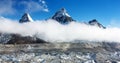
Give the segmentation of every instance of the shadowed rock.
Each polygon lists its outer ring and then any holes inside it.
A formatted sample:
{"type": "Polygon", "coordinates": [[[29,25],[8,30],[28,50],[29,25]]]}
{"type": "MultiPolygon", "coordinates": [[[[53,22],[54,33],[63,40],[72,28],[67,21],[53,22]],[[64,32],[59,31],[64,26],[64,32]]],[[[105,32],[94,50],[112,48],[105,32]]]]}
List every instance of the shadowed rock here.
{"type": "Polygon", "coordinates": [[[106,29],[106,27],[105,27],[101,24],[95,19],[94,19],[90,21],[89,20],[88,24],[94,26],[96,26],[100,28],[106,29]]]}

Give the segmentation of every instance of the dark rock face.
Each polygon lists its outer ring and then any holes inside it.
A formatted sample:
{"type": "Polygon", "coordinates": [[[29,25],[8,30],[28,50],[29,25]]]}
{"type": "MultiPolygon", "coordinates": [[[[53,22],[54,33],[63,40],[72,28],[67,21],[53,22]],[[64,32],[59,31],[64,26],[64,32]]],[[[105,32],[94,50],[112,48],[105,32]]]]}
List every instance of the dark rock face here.
{"type": "Polygon", "coordinates": [[[33,21],[29,14],[27,13],[25,13],[21,18],[19,21],[20,23],[29,22],[33,22],[33,21]]]}
{"type": "Polygon", "coordinates": [[[40,39],[28,36],[23,37],[19,35],[13,34],[11,39],[10,42],[9,40],[7,44],[27,44],[40,43],[45,43],[45,41],[40,39]]]}
{"type": "Polygon", "coordinates": [[[12,37],[10,34],[2,33],[0,33],[0,43],[3,44],[7,43],[12,37]]]}
{"type": "Polygon", "coordinates": [[[65,8],[60,9],[62,10],[57,11],[53,17],[51,18],[59,22],[60,23],[65,24],[76,20],[73,20],[71,16],[69,15],[65,9],[65,8]]]}
{"type": "Polygon", "coordinates": [[[96,26],[100,28],[106,29],[106,27],[105,27],[101,24],[95,19],[94,19],[90,21],[89,20],[88,24],[94,26],[96,26]]]}
{"type": "Polygon", "coordinates": [[[45,43],[47,42],[43,40],[35,37],[26,36],[22,36],[18,34],[1,34],[0,37],[3,37],[1,38],[0,39],[1,42],[0,43],[5,44],[28,44],[41,43],[45,43]]]}

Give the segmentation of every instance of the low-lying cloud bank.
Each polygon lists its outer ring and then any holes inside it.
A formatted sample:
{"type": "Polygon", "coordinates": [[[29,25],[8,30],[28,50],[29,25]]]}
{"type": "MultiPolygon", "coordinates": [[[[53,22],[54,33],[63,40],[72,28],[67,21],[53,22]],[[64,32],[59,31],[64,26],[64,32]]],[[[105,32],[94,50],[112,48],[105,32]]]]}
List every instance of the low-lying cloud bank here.
{"type": "Polygon", "coordinates": [[[87,25],[82,23],[72,22],[71,23],[67,25],[63,25],[53,20],[41,21],[43,20],[33,22],[25,23],[18,23],[18,21],[14,21],[9,19],[4,18],[0,18],[0,32],[3,33],[12,33],[21,34],[23,36],[35,36],[39,38],[44,39],[44,40],[53,42],[56,41],[54,42],[62,41],[67,42],[77,40],[81,40],[96,41],[101,41],[116,42],[120,42],[120,28],[111,28],[103,29],[93,26],[87,25]]]}

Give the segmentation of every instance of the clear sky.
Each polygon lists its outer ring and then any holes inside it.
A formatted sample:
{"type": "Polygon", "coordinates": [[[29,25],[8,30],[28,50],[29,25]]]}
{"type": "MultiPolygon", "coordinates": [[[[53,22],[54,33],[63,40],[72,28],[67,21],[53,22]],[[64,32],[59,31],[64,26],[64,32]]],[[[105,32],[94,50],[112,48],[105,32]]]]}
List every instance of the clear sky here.
{"type": "Polygon", "coordinates": [[[111,25],[120,27],[120,0],[1,0],[0,3],[0,15],[5,17],[7,18],[19,20],[24,12],[26,12],[30,13],[30,14],[34,20],[36,20],[47,19],[54,15],[55,12],[59,10],[59,9],[64,7],[64,9],[65,7],[67,11],[72,17],[72,18],[78,21],[83,22],[83,21],[88,22],[89,20],[96,19],[101,23],[106,26],[111,25]]]}

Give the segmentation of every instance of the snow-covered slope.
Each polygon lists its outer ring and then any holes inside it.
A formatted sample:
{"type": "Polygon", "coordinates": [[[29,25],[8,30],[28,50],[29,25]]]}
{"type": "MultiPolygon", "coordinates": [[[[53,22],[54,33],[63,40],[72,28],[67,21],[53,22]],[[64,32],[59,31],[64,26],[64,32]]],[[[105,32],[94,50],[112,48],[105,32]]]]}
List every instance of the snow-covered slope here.
{"type": "Polygon", "coordinates": [[[93,26],[97,26],[97,27],[105,29],[107,27],[105,27],[101,24],[95,19],[94,19],[90,21],[89,20],[88,24],[93,26]]]}
{"type": "Polygon", "coordinates": [[[51,18],[63,24],[66,23],[68,23],[74,21],[72,18],[67,12],[65,8],[63,8],[61,9],[55,13],[55,15],[51,18]]]}
{"type": "Polygon", "coordinates": [[[33,22],[33,20],[29,14],[30,13],[25,13],[19,21],[20,23],[27,22],[33,22]]]}

